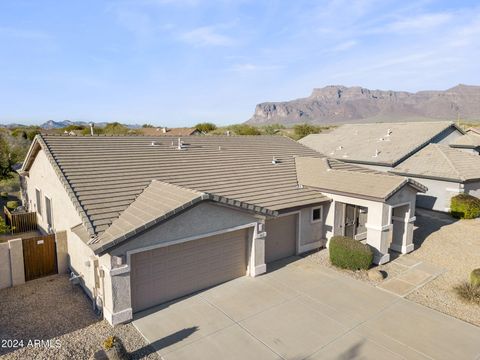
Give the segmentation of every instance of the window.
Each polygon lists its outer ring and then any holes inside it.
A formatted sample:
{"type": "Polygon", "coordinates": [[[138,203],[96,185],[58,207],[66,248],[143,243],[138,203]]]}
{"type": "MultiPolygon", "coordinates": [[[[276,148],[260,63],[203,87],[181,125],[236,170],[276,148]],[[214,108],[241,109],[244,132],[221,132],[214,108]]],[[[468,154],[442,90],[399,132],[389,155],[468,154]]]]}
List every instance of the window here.
{"type": "Polygon", "coordinates": [[[48,228],[52,228],[53,226],[52,218],[52,214],[51,199],[46,196],[45,197],[45,204],[46,210],[47,224],[48,228]]]}
{"type": "Polygon", "coordinates": [[[314,223],[321,222],[323,217],[322,215],[323,211],[322,207],[315,207],[317,208],[312,208],[311,217],[311,222],[314,223]]]}
{"type": "Polygon", "coordinates": [[[41,193],[39,189],[35,189],[36,195],[36,210],[39,215],[42,215],[41,196],[41,193]]]}

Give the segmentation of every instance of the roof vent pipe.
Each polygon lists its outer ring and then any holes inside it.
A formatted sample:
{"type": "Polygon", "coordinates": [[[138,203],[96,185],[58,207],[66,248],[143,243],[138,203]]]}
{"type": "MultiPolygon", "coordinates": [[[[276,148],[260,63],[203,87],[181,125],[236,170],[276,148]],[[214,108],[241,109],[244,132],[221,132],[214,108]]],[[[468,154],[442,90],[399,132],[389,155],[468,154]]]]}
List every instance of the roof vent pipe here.
{"type": "Polygon", "coordinates": [[[167,127],[163,127],[162,129],[162,133],[167,133],[168,130],[167,127]]]}
{"type": "Polygon", "coordinates": [[[377,148],[375,151],[375,155],[372,157],[378,157],[380,153],[380,152],[377,148]]]}
{"type": "Polygon", "coordinates": [[[274,164],[274,165],[278,163],[278,161],[275,157],[274,155],[272,159],[272,164],[274,164]]]}
{"type": "Polygon", "coordinates": [[[94,123],[92,122],[89,123],[90,129],[90,133],[92,137],[94,134],[94,128],[93,130],[94,126],[94,123]]]}
{"type": "Polygon", "coordinates": [[[387,131],[387,135],[385,136],[390,136],[392,132],[393,131],[389,128],[387,131]]]}

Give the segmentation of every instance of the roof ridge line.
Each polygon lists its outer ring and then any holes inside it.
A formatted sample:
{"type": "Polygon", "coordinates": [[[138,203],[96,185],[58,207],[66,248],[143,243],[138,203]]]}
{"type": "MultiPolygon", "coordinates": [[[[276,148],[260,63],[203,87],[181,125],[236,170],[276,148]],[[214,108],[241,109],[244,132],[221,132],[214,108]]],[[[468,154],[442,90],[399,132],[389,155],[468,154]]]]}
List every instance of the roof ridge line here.
{"type": "Polygon", "coordinates": [[[85,225],[86,229],[90,236],[97,236],[95,229],[87,214],[85,210],[78,199],[78,198],[62,170],[53,156],[48,145],[45,141],[42,134],[38,134],[36,137],[39,144],[42,149],[45,153],[49,161],[58,177],[60,181],[64,187],[69,197],[80,216],[83,224],[85,225]]]}
{"type": "Polygon", "coordinates": [[[442,147],[439,146],[439,144],[431,144],[435,146],[435,147],[441,154],[445,159],[451,167],[455,172],[459,178],[463,181],[465,181],[465,179],[457,169],[453,162],[451,161],[447,155],[443,152],[442,147]]]}

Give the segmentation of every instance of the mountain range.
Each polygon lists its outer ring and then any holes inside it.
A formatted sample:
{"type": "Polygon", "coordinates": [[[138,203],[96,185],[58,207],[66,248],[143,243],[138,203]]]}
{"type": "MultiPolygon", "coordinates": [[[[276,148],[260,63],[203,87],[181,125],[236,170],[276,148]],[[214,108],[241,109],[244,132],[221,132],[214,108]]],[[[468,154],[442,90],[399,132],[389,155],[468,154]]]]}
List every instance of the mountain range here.
{"type": "Polygon", "coordinates": [[[252,125],[280,124],[289,125],[297,123],[328,124],[362,122],[373,122],[431,120],[480,120],[480,86],[471,86],[461,84],[444,91],[420,91],[415,93],[399,91],[372,90],[360,87],[348,87],[340,85],[332,85],[321,88],[315,88],[309,97],[283,102],[267,102],[256,105],[254,115],[246,122],[252,125]]]}
{"type": "MultiPolygon", "coordinates": [[[[89,126],[89,122],[81,121],[73,121],[67,120],[59,121],[49,120],[39,125],[40,128],[48,130],[53,129],[58,129],[66,127],[72,125],[85,126],[89,126]]],[[[24,125],[15,123],[11,123],[6,125],[0,125],[2,127],[12,128],[26,126],[24,125]]],[[[127,127],[133,129],[140,128],[142,125],[134,124],[121,124],[127,127]]],[[[99,123],[94,123],[95,127],[102,128],[106,126],[109,122],[97,122],[99,123]]]]}

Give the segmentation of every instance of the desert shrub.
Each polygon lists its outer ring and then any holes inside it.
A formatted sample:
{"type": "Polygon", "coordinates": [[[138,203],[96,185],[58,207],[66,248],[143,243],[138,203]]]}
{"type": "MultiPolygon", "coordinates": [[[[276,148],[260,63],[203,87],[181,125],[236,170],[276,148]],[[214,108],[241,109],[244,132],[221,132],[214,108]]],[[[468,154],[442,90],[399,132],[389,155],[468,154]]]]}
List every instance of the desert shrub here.
{"type": "Polygon", "coordinates": [[[5,234],[10,232],[11,230],[11,228],[7,225],[6,224],[4,218],[0,216],[0,234],[5,234]]]}
{"type": "Polygon", "coordinates": [[[13,201],[8,201],[6,204],[7,208],[11,210],[12,210],[16,209],[19,205],[18,206],[18,201],[12,200],[13,201]]]}
{"type": "Polygon", "coordinates": [[[0,197],[6,199],[8,198],[8,192],[2,191],[4,192],[0,192],[0,197]]]}
{"type": "Polygon", "coordinates": [[[280,132],[280,130],[285,129],[285,126],[281,124],[270,124],[272,125],[267,125],[262,128],[263,132],[267,135],[274,135],[280,132]]]}
{"type": "Polygon", "coordinates": [[[480,287],[480,268],[473,270],[470,275],[470,282],[472,286],[476,286],[480,287]]]}
{"type": "Polygon", "coordinates": [[[476,197],[466,194],[460,194],[451,198],[451,203],[450,207],[451,215],[457,218],[466,219],[472,219],[480,216],[480,199],[476,197]]]}
{"type": "Polygon", "coordinates": [[[461,284],[454,287],[454,290],[458,297],[462,300],[469,303],[474,303],[480,305],[480,286],[475,286],[468,282],[465,282],[461,284]]]}
{"type": "Polygon", "coordinates": [[[235,133],[237,135],[261,135],[261,132],[257,127],[245,124],[241,124],[237,125],[233,125],[228,128],[235,133]]]}
{"type": "Polygon", "coordinates": [[[340,236],[335,236],[330,239],[329,250],[330,260],[332,264],[338,267],[353,270],[368,269],[372,263],[373,259],[373,254],[372,250],[369,246],[351,238],[340,236]]]}
{"type": "Polygon", "coordinates": [[[319,133],[321,129],[320,127],[308,124],[304,123],[306,124],[298,124],[294,126],[294,133],[297,139],[299,139],[311,134],[319,133]]]}
{"type": "Polygon", "coordinates": [[[113,348],[114,345],[116,341],[116,338],[113,336],[108,336],[103,342],[103,346],[105,350],[109,350],[109,349],[113,348]]]}
{"type": "MultiPolygon", "coordinates": [[[[97,135],[101,135],[105,133],[104,129],[103,128],[95,127],[93,129],[94,134],[97,135]]],[[[87,136],[91,135],[91,131],[90,127],[87,127],[82,130],[82,135],[87,136]]]]}
{"type": "Polygon", "coordinates": [[[208,133],[213,131],[217,129],[217,127],[215,124],[207,122],[203,122],[205,123],[199,123],[195,125],[195,129],[201,132],[208,133]]]}

